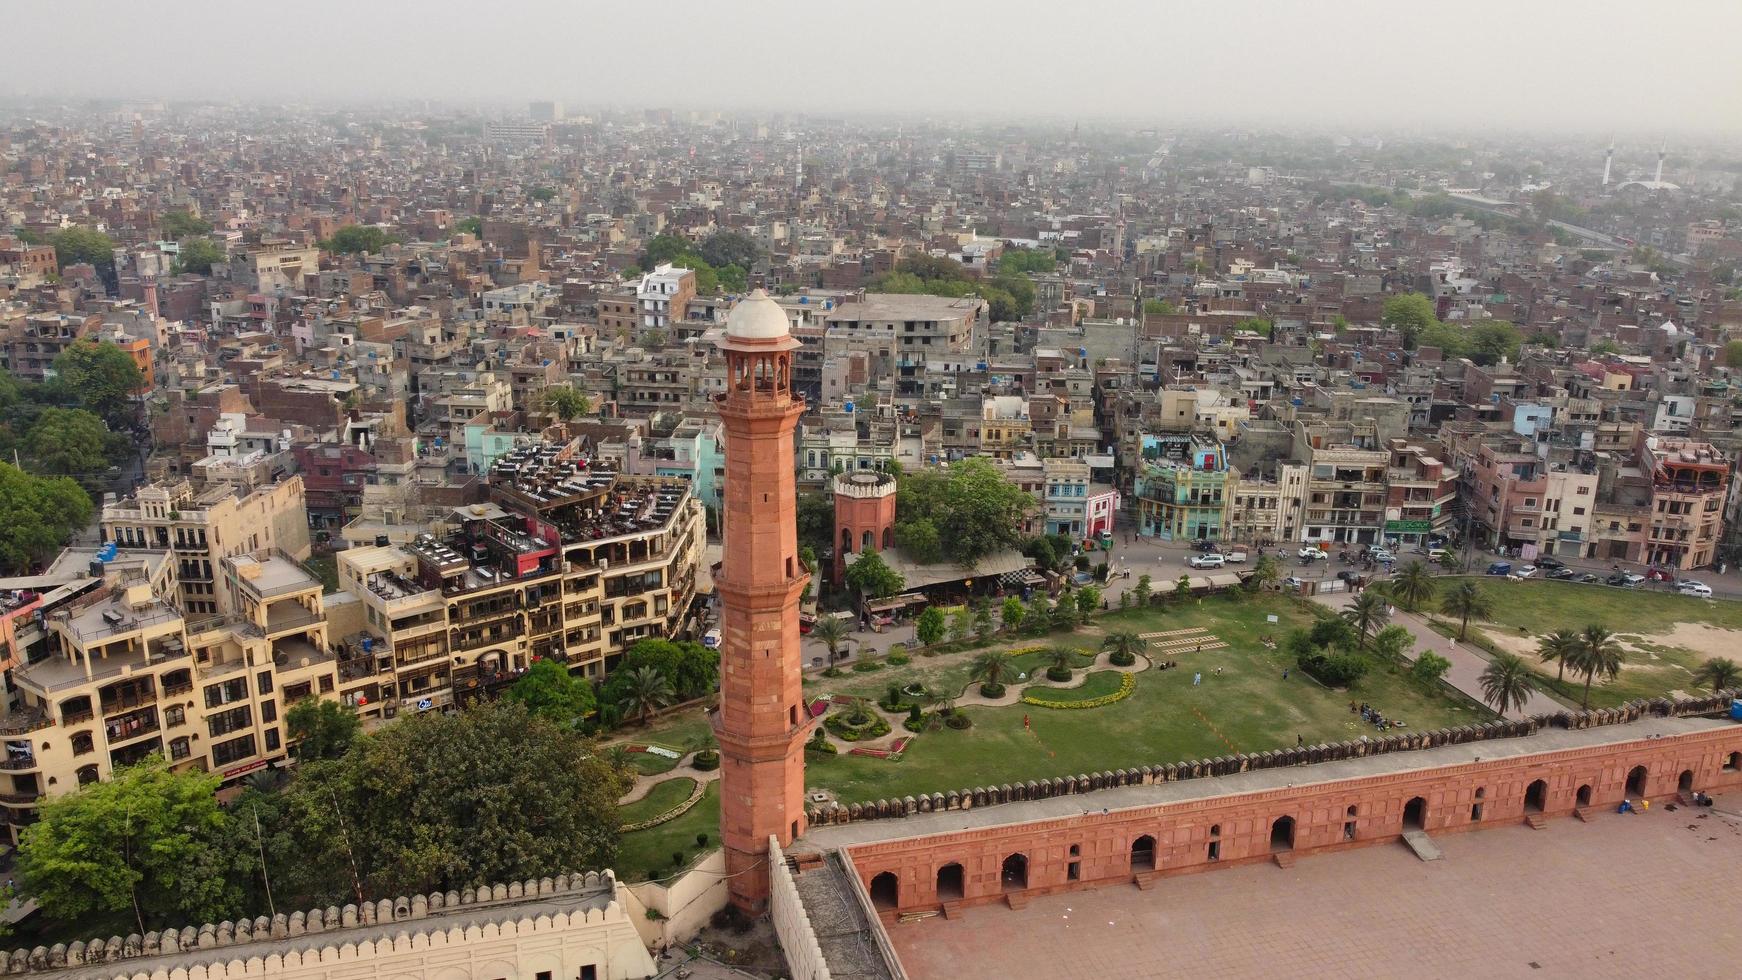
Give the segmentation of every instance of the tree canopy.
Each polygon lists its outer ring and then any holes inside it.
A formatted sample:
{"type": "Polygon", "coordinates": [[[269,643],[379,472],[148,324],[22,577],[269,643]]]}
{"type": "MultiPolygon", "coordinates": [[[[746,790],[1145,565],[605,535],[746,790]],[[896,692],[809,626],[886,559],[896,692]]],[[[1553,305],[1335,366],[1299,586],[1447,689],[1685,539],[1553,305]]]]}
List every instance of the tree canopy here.
{"type": "Polygon", "coordinates": [[[525,705],[533,715],[561,725],[573,726],[596,710],[596,701],[591,685],[585,680],[570,673],[564,664],[554,660],[542,659],[533,664],[508,690],[506,696],[525,705]]]}
{"type": "Polygon", "coordinates": [[[209,274],[213,265],[226,261],[227,257],[225,249],[212,239],[203,237],[191,237],[181,240],[176,265],[181,271],[204,275],[209,274]]]}
{"type": "Polygon", "coordinates": [[[0,565],[16,574],[28,570],[32,565],[57,551],[72,533],[88,524],[94,511],[91,499],[77,483],[66,477],[37,477],[7,463],[0,463],[0,527],[6,527],[6,534],[0,534],[0,565]]]}
{"type": "Polygon", "coordinates": [[[1742,340],[1732,340],[1725,344],[1723,351],[1723,362],[1726,367],[1733,368],[1742,368],[1742,340]]]}
{"type": "Polygon", "coordinates": [[[761,249],[751,238],[740,232],[724,230],[716,232],[702,241],[697,251],[700,258],[717,268],[734,265],[744,270],[753,268],[761,256],[761,249]]]}
{"type": "Polygon", "coordinates": [[[57,266],[62,269],[71,264],[87,263],[101,270],[112,270],[115,243],[108,235],[93,229],[74,227],[64,229],[52,235],[50,241],[56,252],[57,266]]]}
{"type": "Polygon", "coordinates": [[[24,830],[17,869],[23,888],[37,899],[46,915],[56,920],[103,924],[123,933],[230,918],[241,901],[241,890],[226,861],[228,818],[215,799],[219,776],[200,772],[171,773],[161,758],[154,755],[138,765],[117,769],[111,778],[43,802],[37,822],[24,830]]]}
{"type": "Polygon", "coordinates": [[[528,192],[528,196],[534,200],[542,203],[549,202],[557,196],[558,191],[552,187],[533,187],[528,192]]]}
{"type": "Polygon", "coordinates": [[[175,210],[165,214],[161,223],[161,229],[166,239],[176,241],[191,237],[208,235],[213,229],[211,223],[195,216],[184,210],[175,210]]]}
{"type": "Polygon", "coordinates": [[[143,374],[131,355],[113,343],[82,339],[67,347],[53,362],[58,381],[82,406],[101,417],[113,430],[122,431],[130,428],[136,409],[135,398],[144,386],[143,374]]]}
{"type": "Polygon", "coordinates": [[[57,476],[92,477],[108,466],[110,433],[101,419],[91,412],[81,409],[51,408],[42,411],[23,440],[23,450],[39,472],[57,476]]]}
{"type": "Polygon", "coordinates": [[[1173,315],[1178,312],[1177,307],[1169,301],[1158,299],[1148,299],[1143,302],[1142,311],[1145,316],[1158,316],[1173,315]]]}
{"type": "Polygon", "coordinates": [[[1032,282],[1024,273],[1001,270],[990,282],[975,279],[966,268],[954,260],[927,255],[914,255],[900,261],[895,270],[875,278],[869,288],[878,292],[925,294],[957,298],[977,294],[988,302],[988,314],[994,321],[1017,319],[1027,316],[1034,310],[1035,290],[1032,282]]]}
{"type": "Polygon", "coordinates": [[[651,638],[641,640],[631,647],[607,679],[599,698],[600,704],[619,705],[628,686],[627,676],[639,667],[651,667],[668,682],[677,700],[688,700],[712,693],[718,680],[719,652],[691,641],[678,641],[651,638]]]}
{"type": "Polygon", "coordinates": [[[902,525],[921,520],[930,521],[941,541],[944,558],[970,566],[989,554],[1016,546],[1021,541],[1019,527],[1034,501],[1030,495],[1006,479],[989,460],[973,457],[953,464],[946,469],[917,471],[902,476],[897,493],[898,534],[902,525]]]}
{"type": "Polygon", "coordinates": [[[1399,333],[1404,349],[1414,349],[1422,333],[1438,322],[1433,301],[1425,295],[1414,292],[1391,297],[1384,305],[1381,323],[1399,333]]]}
{"type": "Polygon", "coordinates": [[[1048,249],[1035,249],[1014,248],[1003,251],[998,260],[997,269],[1000,274],[1025,275],[1036,273],[1050,273],[1055,270],[1058,260],[1056,253],[1048,249]]]}
{"type": "Polygon", "coordinates": [[[898,592],[906,585],[903,576],[889,567],[876,549],[864,551],[847,569],[844,577],[847,585],[857,590],[870,599],[885,598],[898,592]]]}
{"type": "Polygon", "coordinates": [[[456,222],[453,227],[454,233],[462,233],[482,238],[482,218],[474,216],[462,219],[456,222]]]}
{"type": "Polygon", "coordinates": [[[352,709],[331,699],[306,698],[293,705],[286,714],[287,729],[296,757],[305,762],[342,757],[361,734],[361,723],[352,709]]]}
{"type": "Polygon", "coordinates": [[[377,226],[347,225],[337,230],[332,237],[319,243],[323,250],[337,254],[378,253],[390,244],[396,244],[403,241],[401,237],[389,233],[377,226]]]}
{"type": "Polygon", "coordinates": [[[726,277],[698,252],[696,246],[687,239],[675,234],[661,234],[650,239],[638,262],[639,269],[652,270],[661,264],[669,263],[676,267],[689,269],[695,274],[697,295],[714,295],[720,293],[724,278],[729,278],[740,287],[744,284],[744,271],[742,266],[735,269],[726,277]]]}
{"type": "Polygon", "coordinates": [[[543,398],[546,409],[565,421],[589,414],[592,409],[591,401],[586,394],[569,385],[549,386],[543,390],[543,398]]]}

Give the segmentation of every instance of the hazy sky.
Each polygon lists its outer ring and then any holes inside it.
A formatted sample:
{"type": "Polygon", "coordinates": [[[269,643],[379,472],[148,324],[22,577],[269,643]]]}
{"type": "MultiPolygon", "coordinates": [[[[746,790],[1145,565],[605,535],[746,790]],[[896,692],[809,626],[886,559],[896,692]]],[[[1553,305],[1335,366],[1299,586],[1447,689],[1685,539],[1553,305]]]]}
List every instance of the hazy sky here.
{"type": "Polygon", "coordinates": [[[241,98],[277,101],[422,97],[475,103],[554,98],[578,107],[595,105],[867,111],[919,116],[964,113],[1180,121],[1374,123],[1436,129],[1496,126],[1649,134],[1693,131],[1742,136],[1742,0],[1218,0],[997,0],[766,0],[609,0],[315,0],[270,4],[184,0],[150,5],[123,0],[0,3],[3,61],[0,94],[241,98]]]}

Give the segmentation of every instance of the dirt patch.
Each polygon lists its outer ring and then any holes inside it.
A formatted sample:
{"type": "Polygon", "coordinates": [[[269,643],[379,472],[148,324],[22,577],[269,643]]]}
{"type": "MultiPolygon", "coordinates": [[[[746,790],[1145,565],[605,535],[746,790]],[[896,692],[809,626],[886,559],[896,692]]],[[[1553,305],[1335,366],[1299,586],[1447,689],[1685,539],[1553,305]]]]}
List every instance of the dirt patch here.
{"type": "MultiPolygon", "coordinates": [[[[1674,662],[1679,651],[1691,651],[1696,661],[1719,656],[1729,657],[1742,641],[1742,631],[1720,628],[1705,624],[1684,622],[1665,633],[1641,634],[1619,634],[1614,637],[1629,657],[1623,665],[1623,670],[1651,670],[1680,665],[1674,662]]],[[[1496,647],[1534,661],[1538,656],[1540,637],[1534,634],[1521,634],[1515,629],[1485,622],[1482,627],[1485,634],[1496,647]]]]}
{"type": "Polygon", "coordinates": [[[1650,635],[1645,639],[1657,644],[1682,648],[1693,651],[1702,660],[1713,657],[1735,657],[1735,651],[1742,640],[1742,631],[1724,629],[1706,624],[1682,622],[1677,624],[1670,632],[1650,635]]]}

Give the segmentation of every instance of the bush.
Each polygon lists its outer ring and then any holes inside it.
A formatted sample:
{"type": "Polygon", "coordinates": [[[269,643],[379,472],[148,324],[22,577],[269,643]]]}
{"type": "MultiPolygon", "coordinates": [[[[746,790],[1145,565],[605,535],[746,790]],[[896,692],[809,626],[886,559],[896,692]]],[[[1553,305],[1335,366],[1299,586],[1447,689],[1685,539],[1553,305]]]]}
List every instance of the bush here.
{"type": "Polygon", "coordinates": [[[911,658],[908,654],[900,652],[891,652],[887,658],[887,662],[892,666],[902,666],[911,663],[911,658]]]}
{"type": "Polygon", "coordinates": [[[1109,661],[1113,666],[1124,667],[1129,667],[1135,664],[1135,655],[1128,651],[1114,651],[1109,657],[1109,661]]]}
{"type": "Polygon", "coordinates": [[[673,868],[681,867],[683,865],[685,858],[684,852],[680,850],[671,853],[673,868]]]}
{"type": "Polygon", "coordinates": [[[1327,655],[1323,653],[1301,660],[1300,665],[1302,669],[1330,687],[1347,688],[1359,680],[1367,671],[1370,665],[1365,657],[1354,653],[1337,653],[1327,655]]]}
{"type": "Polygon", "coordinates": [[[908,714],[908,720],[915,722],[919,721],[921,717],[921,710],[918,704],[914,704],[909,707],[908,714]]]}
{"type": "Polygon", "coordinates": [[[957,730],[964,730],[972,726],[971,718],[965,713],[958,710],[952,712],[947,718],[945,722],[949,728],[957,730]]]}
{"type": "Polygon", "coordinates": [[[708,845],[710,838],[707,833],[698,833],[695,838],[697,846],[704,848],[708,845]]]}
{"type": "Polygon", "coordinates": [[[830,666],[821,672],[821,676],[828,678],[836,678],[844,676],[843,671],[837,666],[830,666]]]}
{"type": "Polygon", "coordinates": [[[1072,679],[1072,671],[1070,668],[1061,666],[1049,666],[1045,673],[1047,679],[1056,682],[1066,682],[1072,679]]]}
{"type": "Polygon", "coordinates": [[[1005,686],[1001,684],[982,683],[979,688],[979,692],[984,698],[993,699],[1001,698],[1005,692],[1005,686]]]}
{"type": "Polygon", "coordinates": [[[855,724],[847,720],[850,712],[836,712],[826,716],[825,725],[828,731],[844,741],[855,742],[878,738],[889,733],[890,726],[887,720],[875,713],[868,713],[866,722],[855,724]]]}
{"type": "Polygon", "coordinates": [[[805,746],[805,750],[824,754],[838,754],[838,750],[836,746],[825,739],[813,739],[807,742],[805,746]]]}
{"type": "Polygon", "coordinates": [[[852,666],[853,671],[863,673],[872,672],[883,668],[883,663],[875,659],[861,659],[855,661],[852,666]]]}
{"type": "Polygon", "coordinates": [[[915,734],[923,733],[929,726],[929,720],[911,717],[903,720],[903,727],[908,731],[915,734]]]}
{"type": "Polygon", "coordinates": [[[718,768],[720,764],[720,759],[718,751],[713,749],[708,749],[697,752],[692,761],[692,767],[699,771],[712,771],[718,768]]]}

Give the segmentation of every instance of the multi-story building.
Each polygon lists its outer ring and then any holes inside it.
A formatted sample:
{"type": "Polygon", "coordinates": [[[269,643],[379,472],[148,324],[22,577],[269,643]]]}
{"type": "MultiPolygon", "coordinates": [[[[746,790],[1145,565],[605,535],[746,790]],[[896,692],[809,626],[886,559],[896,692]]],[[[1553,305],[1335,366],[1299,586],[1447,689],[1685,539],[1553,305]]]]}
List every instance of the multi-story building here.
{"type": "Polygon", "coordinates": [[[1194,435],[1182,458],[1157,457],[1144,459],[1135,480],[1135,493],[1140,533],[1168,540],[1213,540],[1223,537],[1229,472],[1227,458],[1220,444],[1194,435]]]}
{"type": "Polygon", "coordinates": [[[1391,456],[1379,446],[1372,426],[1359,423],[1325,422],[1296,422],[1294,458],[1304,461],[1308,470],[1302,541],[1342,544],[1376,544],[1380,538],[1387,501],[1386,470],[1391,456]]]}
{"type": "Polygon", "coordinates": [[[686,308],[696,289],[696,278],[693,271],[664,263],[643,276],[635,288],[640,327],[647,329],[665,328],[684,318],[686,308]]]}
{"type": "Polygon", "coordinates": [[[1651,476],[1650,517],[1645,559],[1648,563],[1679,569],[1693,569],[1713,563],[1722,529],[1723,510],[1729,493],[1730,464],[1727,458],[1709,443],[1673,438],[1651,437],[1640,440],[1637,456],[1639,468],[1651,476]]]}
{"type": "Polygon", "coordinates": [[[570,448],[542,445],[513,450],[498,460],[490,476],[491,503],[457,508],[452,515],[456,530],[443,538],[429,533],[404,546],[385,545],[349,549],[339,554],[341,586],[358,597],[364,606],[363,630],[343,643],[368,655],[368,683],[340,690],[367,718],[425,704],[439,706],[480,696],[513,681],[534,659],[557,659],[584,676],[599,677],[640,638],[679,635],[687,631],[704,544],[703,510],[685,478],[629,478],[593,469],[570,448]]]}
{"type": "Polygon", "coordinates": [[[315,275],[319,269],[320,249],[316,246],[284,241],[264,241],[258,245],[243,249],[231,256],[230,263],[238,279],[247,287],[260,293],[294,292],[303,289],[305,275],[315,275]]]}
{"type": "Polygon", "coordinates": [[[1086,507],[1090,483],[1088,465],[1080,461],[1067,459],[1043,459],[1045,524],[1046,533],[1080,538],[1086,533],[1086,507]]]}
{"type": "Polygon", "coordinates": [[[25,381],[42,382],[52,376],[54,360],[70,346],[81,339],[94,338],[101,328],[101,317],[47,312],[30,314],[11,323],[0,352],[0,367],[25,381]]]}
{"type": "Polygon", "coordinates": [[[826,350],[831,354],[839,350],[869,350],[910,366],[922,363],[925,355],[968,351],[972,346],[976,322],[986,308],[985,301],[975,298],[957,299],[911,294],[865,294],[862,299],[840,304],[826,316],[826,350]]]}
{"type": "Polygon", "coordinates": [[[176,587],[171,597],[180,609],[193,616],[233,612],[215,577],[224,558],[273,548],[301,561],[311,553],[302,477],[292,476],[279,483],[250,491],[231,484],[216,484],[198,493],[187,481],[143,486],[130,498],[104,507],[101,517],[102,541],[115,543],[120,549],[146,549],[170,552],[176,564],[176,587]]]}
{"type": "Polygon", "coordinates": [[[1600,557],[1593,552],[1592,533],[1597,511],[1599,476],[1543,460],[1527,443],[1509,442],[1497,446],[1485,444],[1476,447],[1465,475],[1469,496],[1467,503],[1472,538],[1490,547],[1501,548],[1529,559],[1542,552],[1571,557],[1600,557]]]}
{"type": "Polygon", "coordinates": [[[1231,469],[1225,494],[1230,503],[1225,510],[1226,535],[1232,540],[1265,546],[1300,540],[1308,469],[1303,464],[1273,461],[1269,469],[1254,467],[1245,472],[1231,469]]]}
{"type": "Polygon", "coordinates": [[[1456,517],[1455,506],[1459,484],[1455,471],[1424,448],[1400,439],[1392,439],[1389,444],[1390,460],[1386,473],[1388,491],[1385,516],[1385,537],[1395,543],[1411,546],[1425,546],[1430,540],[1441,541],[1448,539],[1456,517]]]}

